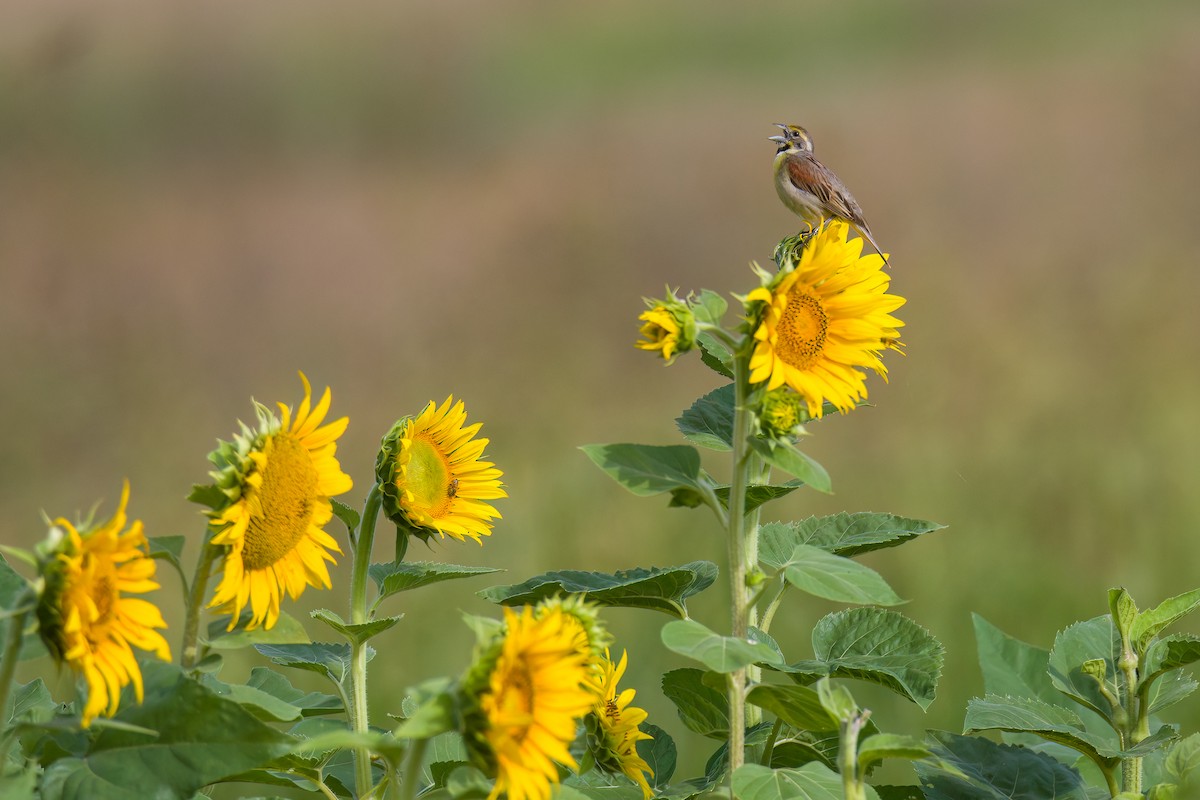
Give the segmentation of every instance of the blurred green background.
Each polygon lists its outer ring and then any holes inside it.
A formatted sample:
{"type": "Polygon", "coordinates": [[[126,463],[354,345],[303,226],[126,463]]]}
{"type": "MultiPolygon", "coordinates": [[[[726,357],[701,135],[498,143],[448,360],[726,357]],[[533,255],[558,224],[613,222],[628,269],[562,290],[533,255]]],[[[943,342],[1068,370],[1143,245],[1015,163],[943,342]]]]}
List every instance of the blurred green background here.
{"type": "MultiPolygon", "coordinates": [[[[1065,623],[1106,612],[1104,590],[1123,583],[1144,606],[1200,584],[1200,427],[1194,418],[1200,381],[1197,256],[1200,251],[1200,4],[1193,2],[683,2],[255,2],[160,3],[9,0],[0,16],[0,417],[6,423],[0,497],[3,542],[30,545],[45,532],[39,513],[70,516],[101,498],[110,513],[125,477],[149,535],[202,534],[202,517],[183,498],[205,476],[205,454],[260,402],[299,400],[298,368],[334,391],[333,413],[352,419],[338,454],[357,484],[346,502],[362,503],[379,437],[397,417],[454,392],[483,427],[512,496],[485,547],[448,542],[410,557],[504,567],[503,583],[557,568],[618,569],[724,557],[720,537],[707,516],[628,495],[591,466],[576,445],[608,441],[677,442],[672,418],[718,381],[692,357],[669,368],[633,347],[642,297],[671,287],[746,292],[777,241],[799,227],[771,188],[772,122],[801,122],[814,134],[818,155],[851,186],[892,260],[893,291],[905,297],[907,358],[890,358],[891,382],[870,381],[872,407],[813,425],[808,450],[832,472],[836,496],[795,495],[767,509],[769,520],[845,510],[885,511],[947,523],[950,529],[867,559],[911,602],[903,608],[949,648],[940,696],[927,715],[856,687],[885,729],[960,728],[966,699],[981,692],[969,613],[1044,647],[1065,623]]],[[[384,637],[371,676],[373,716],[396,710],[405,685],[465,668],[472,640],[458,613],[496,613],[470,592],[490,584],[479,578],[396,599],[407,620],[384,637]]],[[[684,665],[657,642],[663,617],[620,610],[606,615],[633,660],[628,679],[655,722],[688,741],[656,682],[663,669],[684,665]]],[[[807,630],[830,606],[792,601],[774,629],[792,658],[808,657],[807,630]]],[[[294,612],[346,605],[348,563],[342,559],[332,593],[308,592],[294,612]]],[[[725,627],[721,584],[694,604],[697,617],[725,627]]],[[[178,638],[177,580],[164,571],[162,598],[178,638]]],[[[259,662],[235,658],[227,677],[259,662]]]]}

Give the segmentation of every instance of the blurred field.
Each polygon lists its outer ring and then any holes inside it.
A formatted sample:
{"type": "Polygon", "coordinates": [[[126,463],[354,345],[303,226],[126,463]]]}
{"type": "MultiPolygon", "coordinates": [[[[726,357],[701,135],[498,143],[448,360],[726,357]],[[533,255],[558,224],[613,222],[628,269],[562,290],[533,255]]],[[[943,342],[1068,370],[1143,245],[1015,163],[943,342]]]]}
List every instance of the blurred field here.
{"type": "MultiPolygon", "coordinates": [[[[632,348],[642,297],[671,287],[747,292],[750,260],[767,261],[776,242],[797,227],[771,188],[772,122],[800,122],[813,131],[818,153],[851,186],[892,258],[893,291],[905,296],[907,357],[891,359],[892,382],[871,381],[873,408],[814,425],[809,451],[832,472],[838,495],[789,497],[769,517],[870,509],[941,521],[951,529],[871,560],[949,650],[944,688],[927,716],[863,691],[886,729],[960,728],[966,700],[980,691],[969,612],[1046,647],[1063,624],[1106,612],[1105,589],[1124,583],[1144,606],[1199,585],[1200,337],[1198,333],[1200,4],[888,2],[733,5],[676,0],[595,4],[386,2],[43,3],[15,0],[0,15],[0,416],[7,424],[0,478],[0,541],[30,545],[44,532],[38,512],[67,516],[103,497],[110,512],[126,476],[150,535],[201,534],[201,517],[182,498],[205,474],[204,455],[260,402],[299,399],[298,368],[334,391],[334,412],[352,418],[339,453],[362,503],[379,437],[395,418],[454,392],[488,435],[512,497],[485,548],[450,543],[412,557],[504,567],[503,583],[555,568],[613,569],[722,558],[723,547],[708,518],[623,494],[574,448],[592,441],[675,442],[672,418],[716,382],[695,359],[668,369],[632,348]]],[[[407,684],[464,668],[472,640],[458,612],[492,613],[463,583],[414,594],[374,669],[373,714],[383,721],[407,684]]],[[[679,662],[657,643],[661,618],[620,611],[608,615],[633,661],[629,679],[657,723],[682,734],[656,677],[679,662]]],[[[775,629],[793,658],[807,657],[807,631],[825,607],[796,605],[775,629]]],[[[300,609],[345,605],[345,569],[333,594],[308,593],[300,609]]],[[[722,628],[720,588],[697,604],[697,617],[722,628]]]]}

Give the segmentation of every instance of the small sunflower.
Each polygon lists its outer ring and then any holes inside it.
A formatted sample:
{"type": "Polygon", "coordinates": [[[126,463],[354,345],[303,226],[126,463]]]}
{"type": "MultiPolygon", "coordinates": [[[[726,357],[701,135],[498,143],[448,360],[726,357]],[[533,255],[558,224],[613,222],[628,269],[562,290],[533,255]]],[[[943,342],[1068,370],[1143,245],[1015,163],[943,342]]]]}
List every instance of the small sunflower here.
{"type": "Polygon", "coordinates": [[[475,758],[496,781],[488,800],[507,794],[509,800],[547,800],[559,777],[555,761],[573,767],[577,764],[567,749],[575,737],[577,722],[592,709],[597,697],[593,689],[588,689],[591,654],[579,635],[580,623],[559,609],[549,609],[537,616],[527,605],[519,613],[505,607],[505,625],[501,640],[485,654],[466,680],[469,734],[466,738],[475,758]]]}
{"type": "Polygon", "coordinates": [[[608,774],[624,774],[640,787],[645,798],[650,798],[653,793],[645,776],[653,776],[653,770],[637,752],[637,741],[653,739],[650,735],[641,731],[638,726],[648,717],[646,711],[631,705],[636,691],[628,688],[618,694],[617,686],[626,669],[628,656],[624,651],[618,664],[614,665],[607,650],[600,664],[602,675],[602,691],[587,721],[590,749],[598,767],[608,774]]]}
{"type": "Polygon", "coordinates": [[[122,687],[132,683],[137,701],[143,702],[143,678],[131,647],[147,650],[167,662],[171,659],[169,645],[155,629],[167,627],[159,608],[148,601],[126,595],[146,593],[160,587],[155,580],[156,562],[148,556],[148,544],[141,521],[135,521],[125,530],[129,485],[125,482],[118,509],[111,519],[92,529],[81,531],[62,517],[53,522],[52,536],[57,539],[54,550],[42,571],[46,587],[37,605],[40,636],[53,657],[83,675],[88,687],[81,723],[85,728],[101,713],[111,717],[117,710],[122,687]]]}
{"type": "Polygon", "coordinates": [[[788,251],[779,274],[769,285],[755,289],[745,298],[747,303],[762,302],[763,306],[756,312],[755,346],[749,365],[751,383],[766,383],[768,391],[787,384],[804,398],[811,418],[820,417],[826,399],[844,414],[867,396],[863,368],[869,368],[886,379],[886,370],[879,356],[884,349],[901,350],[898,329],[905,324],[890,314],[906,302],[899,296],[886,294],[891,279],[882,270],[883,258],[877,254],[862,256],[862,239],[847,240],[848,224],[833,220],[809,240],[797,257],[794,251],[788,251]]]}
{"type": "Polygon", "coordinates": [[[330,498],[352,488],[351,478],[342,471],[335,456],[336,442],[349,424],[345,417],[322,426],[332,398],[327,387],[318,405],[311,407],[311,385],[301,372],[305,395],[293,418],[291,408],[279,403],[280,418],[264,407],[258,406],[259,430],[246,429],[231,443],[225,443],[210,457],[221,469],[213,474],[221,491],[230,501],[210,512],[211,524],[216,531],[210,543],[223,549],[223,575],[209,606],[231,615],[229,630],[235,626],[243,609],[249,604],[252,613],[247,628],[272,627],[278,620],[283,593],[296,600],[307,586],[331,587],[327,563],[335,560],[331,552],[341,553],[338,543],[323,529],[333,516],[330,498]]]}
{"type": "Polygon", "coordinates": [[[399,420],[383,439],[377,460],[376,473],[382,492],[385,512],[392,521],[425,540],[435,533],[444,538],[448,535],[461,541],[469,537],[480,543],[480,537],[490,535],[492,524],[500,515],[488,501],[508,497],[501,482],[502,472],[483,458],[489,439],[476,437],[482,423],[466,426],[466,414],[462,400],[455,403],[451,395],[439,406],[431,401],[419,415],[399,420]]]}
{"type": "Polygon", "coordinates": [[[663,300],[644,298],[648,309],[639,315],[639,320],[643,323],[639,331],[644,339],[635,342],[635,347],[652,352],[658,352],[668,365],[681,353],[691,350],[695,346],[696,328],[695,314],[687,304],[668,289],[668,296],[663,300]]]}

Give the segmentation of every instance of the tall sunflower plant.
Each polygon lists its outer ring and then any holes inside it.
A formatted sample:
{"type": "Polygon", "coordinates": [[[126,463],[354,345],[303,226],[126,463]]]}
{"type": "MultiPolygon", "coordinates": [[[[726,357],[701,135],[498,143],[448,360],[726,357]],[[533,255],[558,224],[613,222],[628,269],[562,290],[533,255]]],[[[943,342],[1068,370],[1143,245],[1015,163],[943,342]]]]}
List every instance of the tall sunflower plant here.
{"type": "Polygon", "coordinates": [[[853,557],[906,543],[942,527],[935,523],[883,513],[845,513],[796,521],[763,521],[766,504],[805,488],[828,493],[831,478],[800,446],[808,425],[866,404],[866,373],[887,376],[882,356],[901,350],[899,308],[880,255],[865,255],[844,224],[832,222],[780,243],[773,270],[761,269],[730,327],[726,300],[711,291],[648,301],[637,346],[670,362],[695,350],[720,383],[677,418],[684,445],[592,444],[582,451],[633,494],[666,496],[672,506],[710,511],[725,546],[723,565],[704,560],[606,573],[560,570],[477,592],[501,607],[492,617],[465,616],[477,642],[459,674],[426,679],[409,688],[402,703],[371,718],[367,681],[394,680],[386,648],[407,647],[392,599],[428,585],[494,573],[493,568],[408,559],[413,539],[484,542],[508,491],[462,401],[451,397],[398,420],[383,436],[360,511],[338,500],[355,487],[336,455],[349,420],[332,418],[329,388],[316,399],[305,375],[299,404],[254,405],[255,417],[209,454],[209,479],[189,496],[204,509],[199,534],[152,536],[132,516],[128,482],[109,518],[47,518],[45,538],[30,550],[0,545],[0,796],[49,800],[269,796],[415,800],[687,800],[708,796],[761,800],[1040,797],[1184,798],[1200,760],[1200,737],[1182,738],[1157,715],[1198,686],[1179,670],[1200,659],[1200,640],[1164,631],[1200,604],[1200,590],[1140,611],[1125,590],[1110,591],[1110,614],[1066,629],[1049,651],[1020,642],[977,618],[976,629],[987,694],[969,706],[963,734],[991,731],[1011,741],[933,732],[923,739],[883,731],[851,693],[852,681],[881,687],[924,709],[934,700],[944,649],[927,630],[893,609],[901,600],[881,576],[853,557]],[[636,689],[621,685],[631,659],[604,626],[602,610],[615,605],[665,613],[661,651],[633,658],[681,657],[694,665],[666,671],[660,685],[686,729],[715,741],[702,776],[677,777],[677,742],[636,704],[636,689]],[[778,611],[804,594],[849,606],[816,622],[810,650],[797,653],[770,632],[778,611]],[[287,606],[309,591],[333,589],[331,566],[344,557],[351,565],[345,610],[317,609],[303,622],[287,606]],[[707,624],[690,616],[687,600],[715,585],[723,567],[729,616],[707,624]],[[164,563],[176,573],[183,607],[177,647],[156,597],[164,563]],[[871,786],[873,769],[887,759],[913,762],[921,785],[871,786]],[[702,466],[701,450],[728,466],[725,484],[702,466]],[[374,541],[381,518],[395,528],[394,547],[374,541]]]}

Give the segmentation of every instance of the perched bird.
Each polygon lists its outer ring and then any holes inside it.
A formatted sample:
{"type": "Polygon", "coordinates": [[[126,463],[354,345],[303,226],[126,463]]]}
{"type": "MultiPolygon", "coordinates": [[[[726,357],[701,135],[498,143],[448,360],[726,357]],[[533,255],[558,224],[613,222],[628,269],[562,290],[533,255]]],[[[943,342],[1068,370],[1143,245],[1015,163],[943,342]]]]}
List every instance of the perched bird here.
{"type": "Polygon", "coordinates": [[[837,175],[814,157],[812,137],[802,126],[777,124],[784,134],[768,138],[778,144],[774,167],[775,183],[780,198],[786,206],[815,228],[819,227],[825,219],[833,218],[849,223],[882,256],[884,255],[872,236],[860,206],[837,175]]]}

